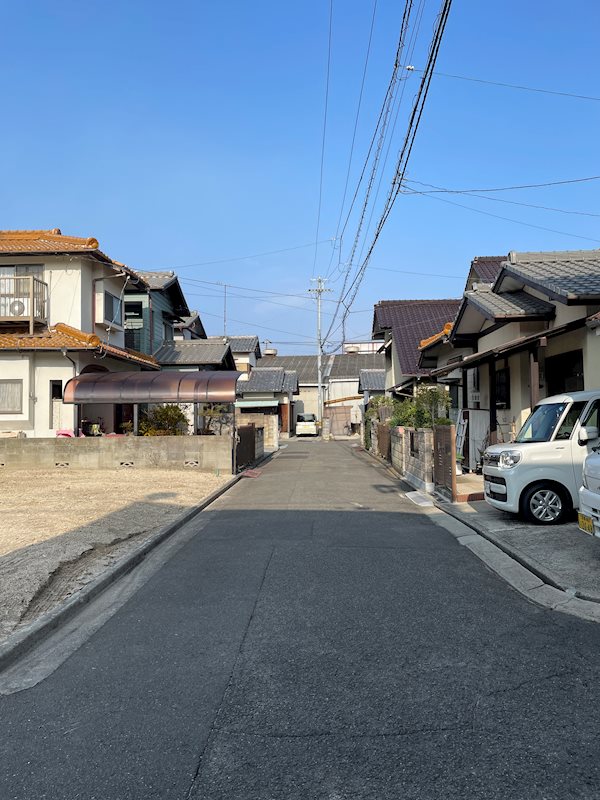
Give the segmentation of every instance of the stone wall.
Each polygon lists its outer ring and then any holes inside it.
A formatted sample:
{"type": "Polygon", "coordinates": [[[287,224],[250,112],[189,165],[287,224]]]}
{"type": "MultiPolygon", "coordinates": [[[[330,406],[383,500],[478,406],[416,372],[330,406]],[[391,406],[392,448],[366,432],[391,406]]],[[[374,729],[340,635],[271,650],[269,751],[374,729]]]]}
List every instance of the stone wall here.
{"type": "Polygon", "coordinates": [[[155,468],[194,469],[232,474],[232,440],[230,436],[183,436],[143,437],[127,436],[123,437],[22,439],[0,439],[0,469],[51,469],[58,468],[91,469],[133,468],[148,469],[155,468]]]}
{"type": "Polygon", "coordinates": [[[413,487],[430,492],[434,492],[433,467],[433,430],[429,428],[414,429],[398,427],[392,429],[391,436],[392,467],[413,487]]]}

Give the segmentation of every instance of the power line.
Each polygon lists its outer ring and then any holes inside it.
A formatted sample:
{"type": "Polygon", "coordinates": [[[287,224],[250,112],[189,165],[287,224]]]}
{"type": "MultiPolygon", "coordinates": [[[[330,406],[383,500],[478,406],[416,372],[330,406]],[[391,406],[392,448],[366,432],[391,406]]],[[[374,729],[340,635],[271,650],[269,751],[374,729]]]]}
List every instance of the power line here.
{"type": "MultiPolygon", "coordinates": [[[[396,170],[383,210],[372,241],[366,255],[345,295],[341,300],[346,308],[342,317],[342,326],[346,320],[351,306],[355,299],[374,248],[400,192],[427,98],[433,73],[451,6],[452,0],[444,0],[436,22],[434,33],[429,50],[427,63],[412,109],[403,145],[398,158],[396,170]],[[349,296],[350,300],[346,302],[349,296]]],[[[335,317],[325,338],[328,338],[335,321],[335,317]]]]}
{"type": "Polygon", "coordinates": [[[555,229],[526,222],[512,218],[509,218],[449,200],[435,195],[427,194],[422,194],[418,192],[412,192],[417,195],[469,210],[473,212],[516,224],[561,235],[597,243],[600,239],[579,235],[555,229]]]}
{"type": "MultiPolygon", "coordinates": [[[[370,53],[378,0],[374,0],[370,29],[363,71],[352,137],[347,170],[341,206],[336,228],[336,239],[338,238],[342,217],[346,199],[353,157],[359,119],[370,53]]],[[[329,275],[334,254],[333,250],[326,275],[329,275]]],[[[340,240],[339,247],[339,259],[341,259],[341,248],[342,244],[340,240]]]]}
{"type": "MultiPolygon", "coordinates": [[[[311,337],[307,337],[303,335],[292,332],[270,327],[259,325],[255,323],[250,323],[246,321],[230,318],[230,321],[253,328],[260,328],[266,330],[273,331],[300,338],[312,343],[314,341],[311,337]]],[[[222,315],[216,314],[209,312],[198,310],[198,313],[207,316],[215,317],[222,320],[222,315]]],[[[303,342],[297,342],[300,344],[303,342]]]]}
{"type": "MultiPolygon", "coordinates": [[[[434,74],[437,77],[442,77],[496,86],[506,88],[510,88],[525,91],[567,97],[577,99],[600,102],[600,97],[584,95],[573,93],[515,84],[494,81],[436,71],[434,74]]],[[[405,68],[412,72],[422,73],[424,71],[410,65],[405,68]]]]}
{"type": "MultiPolygon", "coordinates": [[[[303,292],[293,293],[283,293],[237,285],[227,282],[228,287],[245,291],[250,291],[273,296],[302,298],[310,300],[307,294],[303,292]]],[[[181,282],[213,286],[222,286],[224,282],[208,281],[196,278],[181,278],[181,282]]],[[[336,301],[324,299],[325,302],[334,302],[336,301]]]]}
{"type": "Polygon", "coordinates": [[[268,251],[260,253],[238,257],[201,262],[177,265],[171,265],[159,267],[153,267],[150,271],[170,270],[187,268],[201,266],[207,266],[226,263],[229,263],[278,254],[320,245],[329,242],[336,241],[330,238],[318,241],[313,241],[309,243],[277,250],[268,251]]]}
{"type": "Polygon", "coordinates": [[[344,305],[343,321],[347,318],[348,309],[344,304],[346,294],[346,290],[352,264],[358,245],[377,171],[387,131],[396,90],[404,45],[413,5],[412,0],[406,0],[401,25],[392,73],[390,78],[365,161],[340,237],[343,237],[367,167],[376,138],[377,140],[373,160],[354,239],[347,262],[347,267],[333,319],[324,338],[327,340],[340,308],[344,305]]]}
{"type": "MultiPolygon", "coordinates": [[[[546,182],[540,183],[525,184],[490,188],[459,189],[451,189],[439,187],[434,187],[436,190],[428,193],[449,193],[468,194],[477,192],[484,193],[502,192],[516,190],[542,188],[600,180],[600,175],[580,178],[546,182]]],[[[405,179],[405,183],[420,183],[422,182],[405,179]]],[[[427,186],[433,186],[430,184],[420,184],[427,186]]]]}
{"type": "MultiPolygon", "coordinates": [[[[325,102],[321,150],[320,171],[318,205],[316,229],[315,242],[319,239],[322,197],[324,162],[326,138],[328,107],[331,57],[332,32],[333,0],[329,1],[329,21],[328,44],[327,66],[326,77],[325,102]]],[[[312,274],[314,274],[317,258],[318,250],[318,246],[315,245],[312,274]]]]}
{"type": "MultiPolygon", "coordinates": [[[[494,197],[488,197],[488,195],[471,192],[453,190],[448,190],[448,193],[463,195],[495,202],[548,211],[570,215],[593,217],[600,217],[600,213],[571,210],[534,204],[494,197]]],[[[439,187],[417,181],[405,180],[405,183],[426,186],[430,186],[432,190],[422,191],[418,191],[410,188],[402,193],[409,194],[417,194],[426,195],[439,193],[441,191],[447,192],[439,187]]]]}

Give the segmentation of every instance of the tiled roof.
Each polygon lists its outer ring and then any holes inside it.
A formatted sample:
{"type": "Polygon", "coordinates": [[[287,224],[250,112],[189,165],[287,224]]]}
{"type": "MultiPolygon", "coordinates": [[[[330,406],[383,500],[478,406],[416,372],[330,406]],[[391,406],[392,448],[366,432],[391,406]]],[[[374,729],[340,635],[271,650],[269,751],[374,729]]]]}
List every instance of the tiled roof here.
{"type": "Polygon", "coordinates": [[[449,335],[453,327],[453,323],[449,321],[442,330],[423,340],[419,344],[419,350],[429,347],[444,338],[444,337],[449,335]]]}
{"type": "Polygon", "coordinates": [[[362,370],[373,369],[385,369],[385,355],[377,353],[354,353],[352,354],[341,354],[333,356],[333,362],[329,375],[330,379],[354,379],[358,380],[362,370]]]}
{"type": "Polygon", "coordinates": [[[100,260],[128,274],[137,279],[141,275],[121,262],[112,259],[100,250],[98,240],[93,237],[86,238],[63,235],[59,227],[48,230],[0,230],[0,255],[70,254],[77,253],[90,253],[100,260]]]}
{"type": "Polygon", "coordinates": [[[298,393],[298,377],[296,371],[290,371],[286,370],[284,373],[283,391],[285,392],[298,393]]]}
{"type": "Polygon", "coordinates": [[[203,339],[193,339],[189,340],[182,340],[164,341],[153,355],[159,364],[164,365],[217,365],[232,360],[229,345],[223,342],[209,341],[203,339]]]}
{"type": "Polygon", "coordinates": [[[85,238],[62,235],[60,228],[56,228],[49,230],[0,230],[0,253],[14,254],[23,253],[65,253],[94,251],[99,249],[99,242],[93,237],[85,238]]]}
{"type": "Polygon", "coordinates": [[[238,336],[212,336],[208,337],[208,341],[228,341],[230,345],[232,353],[251,353],[258,349],[260,351],[258,336],[254,335],[242,335],[238,336]]]}
{"type": "Polygon", "coordinates": [[[600,298],[600,250],[588,250],[586,251],[537,252],[510,252],[509,257],[504,263],[504,269],[499,278],[500,285],[505,275],[522,279],[524,283],[545,292],[551,297],[557,297],[574,300],[580,298],[600,298]]]}
{"type": "Polygon", "coordinates": [[[419,357],[419,343],[443,329],[446,324],[454,319],[461,303],[460,299],[442,299],[438,300],[416,300],[382,301],[374,307],[373,335],[381,337],[386,329],[391,329],[393,341],[398,357],[402,375],[419,375],[427,372],[418,367],[419,357]]]}
{"type": "Polygon", "coordinates": [[[130,361],[146,366],[158,368],[156,360],[151,356],[125,348],[121,348],[105,343],[96,335],[83,332],[77,329],[62,323],[58,323],[53,327],[34,334],[22,333],[0,333],[0,350],[60,350],[65,349],[69,351],[80,350],[88,350],[111,355],[122,360],[130,361]]]}
{"type": "Polygon", "coordinates": [[[506,261],[506,256],[478,256],[473,259],[471,263],[472,270],[476,273],[482,283],[494,283],[501,270],[503,261],[506,261]]]}
{"type": "MultiPolygon", "coordinates": [[[[317,375],[317,359],[316,355],[302,355],[300,356],[265,356],[258,361],[257,367],[281,367],[286,370],[296,371],[299,385],[316,385],[318,380],[317,375]]],[[[328,359],[323,359],[324,363],[328,359]]]]}
{"type": "Polygon", "coordinates": [[[154,290],[160,290],[166,288],[177,280],[177,277],[173,271],[162,272],[160,271],[136,271],[136,275],[138,275],[149,289],[154,290]]]}
{"type": "Polygon", "coordinates": [[[477,308],[488,319],[531,317],[542,319],[552,319],[555,314],[555,308],[552,304],[535,297],[523,291],[494,293],[495,292],[480,290],[465,293],[469,303],[477,308]]]}
{"type": "Polygon", "coordinates": [[[243,394],[269,392],[278,393],[283,391],[285,376],[285,370],[281,367],[256,367],[251,372],[248,379],[244,381],[238,381],[238,392],[243,394]]]}
{"type": "Polygon", "coordinates": [[[385,369],[364,369],[360,371],[359,384],[358,392],[369,391],[385,391],[386,374],[385,369]]]}

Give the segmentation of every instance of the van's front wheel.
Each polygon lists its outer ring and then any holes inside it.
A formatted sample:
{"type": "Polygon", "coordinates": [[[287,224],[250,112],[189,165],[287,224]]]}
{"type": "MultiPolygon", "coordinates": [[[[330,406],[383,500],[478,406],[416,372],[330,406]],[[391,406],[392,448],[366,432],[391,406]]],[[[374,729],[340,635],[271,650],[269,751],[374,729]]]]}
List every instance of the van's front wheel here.
{"type": "Polygon", "coordinates": [[[528,522],[539,525],[557,525],[565,522],[572,509],[572,505],[565,491],[551,484],[541,483],[533,486],[526,490],[521,499],[521,513],[528,522]]]}

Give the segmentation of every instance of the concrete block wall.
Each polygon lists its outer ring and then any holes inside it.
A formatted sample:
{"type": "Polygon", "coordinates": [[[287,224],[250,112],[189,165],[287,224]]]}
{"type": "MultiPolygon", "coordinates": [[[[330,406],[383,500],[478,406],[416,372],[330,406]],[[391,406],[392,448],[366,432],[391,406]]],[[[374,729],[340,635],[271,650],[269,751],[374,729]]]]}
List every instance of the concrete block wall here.
{"type": "Polygon", "coordinates": [[[232,474],[232,440],[230,436],[186,436],[140,437],[128,436],[124,437],[21,439],[0,439],[0,475],[2,470],[37,469],[88,469],[92,470],[120,468],[149,469],[155,468],[172,469],[197,469],[203,471],[218,471],[224,474],[232,474]]]}
{"type": "Polygon", "coordinates": [[[391,441],[392,465],[397,472],[402,475],[411,486],[432,493],[434,489],[433,472],[433,429],[427,428],[416,429],[399,427],[392,429],[391,441]],[[418,452],[414,454],[411,453],[411,432],[418,452]]]}

